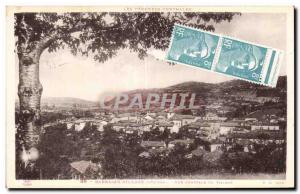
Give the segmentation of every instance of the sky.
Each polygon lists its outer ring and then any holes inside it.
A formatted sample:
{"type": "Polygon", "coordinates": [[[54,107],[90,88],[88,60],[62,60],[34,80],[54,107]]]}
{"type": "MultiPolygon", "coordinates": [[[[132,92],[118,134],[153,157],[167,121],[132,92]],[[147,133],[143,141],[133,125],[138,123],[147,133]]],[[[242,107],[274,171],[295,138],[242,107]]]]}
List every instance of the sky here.
{"type": "MultiPolygon", "coordinates": [[[[45,51],[42,55],[40,61],[40,80],[43,86],[43,97],[73,97],[96,101],[102,93],[111,92],[117,92],[145,88],[157,88],[169,86],[188,81],[194,81],[216,83],[231,80],[232,78],[195,68],[177,64],[175,65],[170,65],[163,60],[167,51],[149,50],[149,56],[142,60],[138,58],[136,53],[133,53],[128,50],[120,50],[117,56],[104,63],[95,62],[92,58],[88,58],[80,56],[74,56],[66,49],[53,53],[49,53],[45,51]]],[[[231,36],[239,39],[253,42],[282,50],[286,50],[286,23],[284,14],[253,14],[248,13],[240,16],[235,16],[231,22],[224,22],[215,25],[215,33],[231,36]]],[[[285,58],[280,71],[280,75],[286,75],[285,58]]],[[[16,73],[16,78],[18,81],[18,76],[16,73]]]]}

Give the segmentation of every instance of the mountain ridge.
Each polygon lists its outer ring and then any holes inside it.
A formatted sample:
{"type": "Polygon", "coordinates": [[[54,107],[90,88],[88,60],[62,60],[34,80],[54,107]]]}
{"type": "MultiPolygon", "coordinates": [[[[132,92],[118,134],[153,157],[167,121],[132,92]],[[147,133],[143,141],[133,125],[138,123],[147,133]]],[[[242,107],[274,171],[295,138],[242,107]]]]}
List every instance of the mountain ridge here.
{"type": "MultiPolygon", "coordinates": [[[[222,95],[223,93],[227,93],[234,94],[241,91],[251,92],[255,92],[261,96],[268,95],[265,93],[275,93],[271,95],[276,95],[282,91],[286,91],[286,86],[287,76],[279,76],[278,82],[276,87],[274,88],[269,87],[252,83],[246,81],[235,79],[237,80],[233,80],[217,83],[210,83],[191,81],[181,83],[169,86],[162,88],[138,89],[121,92],[119,93],[125,93],[132,97],[132,95],[139,92],[143,94],[154,93],[177,93],[192,92],[204,97],[215,95],[222,95]]],[[[72,106],[77,103],[80,106],[97,106],[98,102],[74,97],[42,97],[41,102],[42,106],[45,105],[57,105],[59,106],[63,105],[72,106]]],[[[16,99],[16,103],[18,104],[18,99],[16,99]]]]}

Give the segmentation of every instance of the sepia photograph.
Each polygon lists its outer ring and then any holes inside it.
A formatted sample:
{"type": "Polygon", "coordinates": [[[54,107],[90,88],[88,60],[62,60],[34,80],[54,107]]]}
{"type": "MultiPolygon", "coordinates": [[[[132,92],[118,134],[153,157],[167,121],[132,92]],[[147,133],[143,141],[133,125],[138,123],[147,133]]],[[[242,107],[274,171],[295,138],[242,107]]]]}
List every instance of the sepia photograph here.
{"type": "Polygon", "coordinates": [[[7,47],[7,83],[10,87],[7,92],[7,162],[7,184],[9,188],[194,188],[294,188],[294,112],[294,7],[157,7],[7,7],[7,36],[9,40],[7,47]]]}

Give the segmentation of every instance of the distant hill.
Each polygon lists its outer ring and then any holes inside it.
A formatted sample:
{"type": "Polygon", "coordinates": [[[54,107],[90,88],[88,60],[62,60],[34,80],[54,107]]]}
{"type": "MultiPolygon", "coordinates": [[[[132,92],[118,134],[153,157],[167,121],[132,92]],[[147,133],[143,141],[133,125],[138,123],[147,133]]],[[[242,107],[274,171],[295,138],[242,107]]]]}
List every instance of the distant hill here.
{"type": "MultiPolygon", "coordinates": [[[[163,88],[145,89],[140,89],[122,92],[129,95],[129,101],[134,97],[134,94],[141,93],[143,102],[147,101],[146,100],[147,94],[152,93],[162,94],[163,93],[195,93],[197,97],[196,101],[199,100],[205,101],[206,97],[218,98],[222,98],[225,94],[231,96],[252,96],[254,95],[260,97],[279,97],[286,98],[286,76],[279,76],[277,87],[273,88],[261,85],[256,84],[241,80],[234,80],[218,83],[212,84],[214,83],[192,82],[186,82],[178,84],[163,88]]],[[[115,98],[105,102],[109,104],[113,104],[115,98]]],[[[129,102],[123,105],[128,107],[129,102]]],[[[179,102],[176,102],[177,106],[179,102]]]]}
{"type": "Polygon", "coordinates": [[[271,87],[260,85],[241,80],[233,80],[225,82],[218,84],[221,89],[222,87],[223,92],[225,92],[233,94],[237,92],[246,91],[251,92],[255,92],[257,96],[262,97],[282,97],[286,96],[287,82],[287,77],[285,76],[279,76],[277,84],[277,86],[273,88],[271,87]]]}
{"type": "Polygon", "coordinates": [[[230,89],[231,91],[240,90],[258,90],[262,89],[267,90],[271,89],[275,90],[279,90],[286,89],[286,87],[287,81],[286,76],[279,76],[277,84],[277,87],[273,88],[245,81],[241,80],[232,80],[214,84],[213,83],[193,82],[186,82],[175,85],[165,88],[165,90],[181,90],[197,92],[206,92],[211,91],[216,89],[226,91],[230,89]]]}
{"type": "Polygon", "coordinates": [[[52,105],[54,104],[58,106],[63,106],[61,105],[68,106],[68,105],[71,106],[75,105],[82,106],[95,106],[96,104],[96,102],[86,100],[78,98],[68,97],[45,97],[44,99],[43,97],[41,101],[42,105],[52,105]]]}
{"type": "Polygon", "coordinates": [[[194,92],[196,93],[201,92],[205,92],[210,91],[214,86],[215,88],[216,84],[209,83],[197,82],[186,82],[182,83],[165,88],[165,90],[171,90],[188,91],[194,92]]]}
{"type": "MultiPolygon", "coordinates": [[[[41,106],[44,107],[46,106],[51,107],[56,106],[54,107],[61,108],[72,108],[76,107],[81,108],[95,107],[97,106],[97,102],[90,101],[78,98],[68,97],[42,97],[41,102],[41,106]]],[[[16,108],[20,107],[19,106],[19,101],[20,100],[16,99],[16,108]]]]}
{"type": "MultiPolygon", "coordinates": [[[[251,83],[246,81],[240,80],[233,80],[220,83],[216,83],[190,82],[186,82],[178,84],[163,88],[143,89],[139,89],[128,91],[122,92],[129,95],[129,102],[133,97],[135,93],[141,93],[144,101],[146,101],[146,98],[149,93],[156,93],[160,94],[165,93],[194,93],[203,100],[208,97],[221,97],[225,94],[230,95],[251,95],[271,97],[279,97],[286,98],[287,79],[286,76],[280,76],[278,80],[277,87],[273,88],[251,83]]],[[[85,108],[98,106],[98,102],[90,101],[78,98],[68,97],[43,97],[41,102],[42,106],[46,106],[67,107],[83,107],[85,108]]],[[[18,98],[15,103],[18,107],[18,98]]],[[[116,99],[111,99],[108,103],[112,101],[116,99]]],[[[176,102],[176,104],[180,102],[176,102]]]]}

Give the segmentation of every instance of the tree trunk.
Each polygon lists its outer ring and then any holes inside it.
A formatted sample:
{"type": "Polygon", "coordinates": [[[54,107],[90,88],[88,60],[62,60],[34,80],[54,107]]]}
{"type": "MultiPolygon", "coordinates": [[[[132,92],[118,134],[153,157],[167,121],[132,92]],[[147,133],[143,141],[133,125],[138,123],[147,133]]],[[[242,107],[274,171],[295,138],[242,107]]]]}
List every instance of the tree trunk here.
{"type": "Polygon", "coordinates": [[[39,56],[38,52],[32,52],[28,53],[19,53],[19,78],[18,93],[20,104],[20,111],[19,118],[20,126],[17,132],[17,139],[16,137],[18,152],[17,158],[19,159],[20,163],[18,164],[20,168],[20,172],[19,177],[23,179],[33,179],[38,178],[38,172],[35,166],[36,153],[35,154],[34,160],[31,155],[33,150],[37,152],[37,148],[39,140],[41,126],[40,123],[40,105],[42,90],[42,86],[39,79],[39,56]]]}

